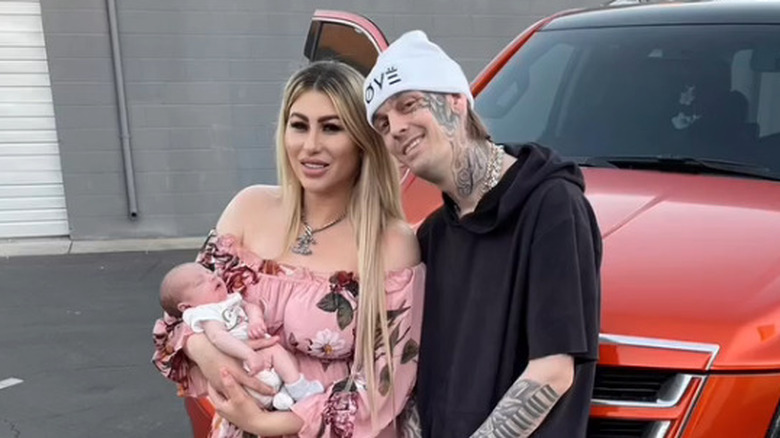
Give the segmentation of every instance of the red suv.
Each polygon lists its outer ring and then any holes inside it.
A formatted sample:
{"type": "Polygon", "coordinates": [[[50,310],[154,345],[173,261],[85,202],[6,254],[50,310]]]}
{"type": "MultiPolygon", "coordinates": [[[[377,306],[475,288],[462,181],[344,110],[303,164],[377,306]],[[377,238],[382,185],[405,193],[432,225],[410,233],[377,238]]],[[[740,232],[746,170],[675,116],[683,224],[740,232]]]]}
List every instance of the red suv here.
{"type": "MultiPolygon", "coordinates": [[[[673,437],[780,438],[778,403],[780,399],[780,2],[755,0],[681,2],[569,11],[544,19],[524,31],[489,64],[472,84],[477,108],[497,142],[507,144],[535,141],[553,148],[584,166],[588,197],[596,210],[604,238],[603,309],[600,361],[593,398],[588,438],[669,438],[673,437]]],[[[381,32],[367,19],[343,12],[318,11],[313,19],[304,52],[310,60],[338,57],[366,73],[387,43],[381,32]]],[[[409,221],[417,223],[442,202],[437,190],[408,174],[404,181],[404,201],[409,221]]],[[[186,400],[197,436],[204,434],[211,408],[205,400],[186,400]]]]}

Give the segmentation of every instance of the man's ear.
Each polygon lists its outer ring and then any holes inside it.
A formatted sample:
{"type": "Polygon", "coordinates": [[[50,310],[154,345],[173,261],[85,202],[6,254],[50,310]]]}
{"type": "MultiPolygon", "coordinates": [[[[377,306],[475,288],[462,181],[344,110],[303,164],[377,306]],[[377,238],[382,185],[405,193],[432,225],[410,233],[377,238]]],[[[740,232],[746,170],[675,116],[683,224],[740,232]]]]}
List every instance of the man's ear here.
{"type": "Polygon", "coordinates": [[[467,98],[464,94],[448,94],[448,101],[454,113],[463,115],[467,114],[469,102],[467,98]]]}

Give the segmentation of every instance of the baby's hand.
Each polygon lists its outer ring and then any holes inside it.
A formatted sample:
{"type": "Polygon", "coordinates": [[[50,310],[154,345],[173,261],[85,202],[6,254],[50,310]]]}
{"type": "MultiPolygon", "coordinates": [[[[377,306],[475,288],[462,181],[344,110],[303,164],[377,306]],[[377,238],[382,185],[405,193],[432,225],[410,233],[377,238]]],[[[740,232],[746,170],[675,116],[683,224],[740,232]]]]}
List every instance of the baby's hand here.
{"type": "Polygon", "coordinates": [[[250,375],[254,375],[263,370],[270,368],[271,364],[267,361],[265,356],[261,354],[252,354],[245,362],[245,368],[250,375]]]}
{"type": "Polygon", "coordinates": [[[248,327],[248,332],[250,339],[260,339],[266,337],[267,330],[264,321],[257,321],[249,324],[248,327]]]}

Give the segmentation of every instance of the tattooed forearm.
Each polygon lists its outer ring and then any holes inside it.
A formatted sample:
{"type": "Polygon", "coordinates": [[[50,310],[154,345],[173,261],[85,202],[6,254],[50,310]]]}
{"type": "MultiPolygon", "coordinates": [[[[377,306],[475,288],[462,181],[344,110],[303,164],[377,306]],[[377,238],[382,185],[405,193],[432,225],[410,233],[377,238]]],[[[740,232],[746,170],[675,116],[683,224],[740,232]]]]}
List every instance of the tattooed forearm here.
{"type": "Polygon", "coordinates": [[[516,381],[482,425],[470,438],[522,438],[529,437],[539,426],[543,420],[551,410],[560,397],[549,385],[543,385],[529,380],[521,379],[516,381]]]}

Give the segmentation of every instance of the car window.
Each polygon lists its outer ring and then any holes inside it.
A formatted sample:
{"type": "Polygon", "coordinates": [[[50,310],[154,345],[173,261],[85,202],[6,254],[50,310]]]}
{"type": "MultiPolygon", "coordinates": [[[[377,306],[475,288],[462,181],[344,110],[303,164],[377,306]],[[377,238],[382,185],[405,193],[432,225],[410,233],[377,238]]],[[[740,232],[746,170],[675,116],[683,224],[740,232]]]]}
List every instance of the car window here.
{"type": "Polygon", "coordinates": [[[780,73],[776,72],[762,72],[756,82],[759,86],[755,97],[757,110],[756,121],[759,127],[759,137],[770,137],[780,133],[780,73]]]}
{"type": "Polygon", "coordinates": [[[316,48],[310,59],[311,61],[328,60],[337,60],[349,64],[364,75],[368,74],[376,61],[378,50],[367,36],[363,34],[363,31],[351,25],[334,22],[323,22],[316,26],[311,26],[307,42],[317,40],[316,48]],[[319,32],[315,39],[311,33],[319,32]]]}
{"type": "Polygon", "coordinates": [[[482,98],[491,102],[491,106],[483,108],[486,115],[495,119],[508,120],[523,120],[528,121],[522,126],[513,126],[509,123],[501,123],[495,124],[492,134],[498,137],[504,137],[514,135],[516,130],[522,131],[522,136],[530,138],[538,138],[548,123],[557,92],[562,88],[561,83],[565,70],[571,59],[574,49],[571,45],[561,43],[551,47],[539,56],[532,65],[522,71],[523,77],[516,75],[503,75],[505,83],[500,86],[492,87],[482,92],[489,94],[494,93],[496,95],[482,98]]]}
{"type": "Polygon", "coordinates": [[[676,155],[754,163],[780,174],[780,25],[682,25],[543,31],[530,39],[478,96],[476,106],[497,141],[511,143],[535,141],[548,145],[569,156],[676,155]]]}

